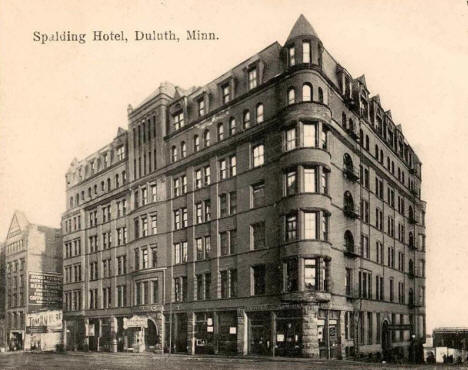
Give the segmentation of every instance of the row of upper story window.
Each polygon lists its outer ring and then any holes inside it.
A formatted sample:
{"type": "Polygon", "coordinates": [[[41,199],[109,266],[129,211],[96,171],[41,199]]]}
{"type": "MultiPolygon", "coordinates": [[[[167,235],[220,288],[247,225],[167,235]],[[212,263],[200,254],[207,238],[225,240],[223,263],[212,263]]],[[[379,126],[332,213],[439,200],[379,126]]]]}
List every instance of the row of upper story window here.
{"type": "Polygon", "coordinates": [[[7,267],[6,272],[9,273],[7,274],[20,272],[25,270],[25,258],[21,258],[13,261],[7,262],[6,267],[7,267]]]}
{"type": "MultiPolygon", "coordinates": [[[[294,149],[298,147],[313,147],[327,149],[327,143],[328,129],[317,121],[301,121],[283,133],[283,150],[285,151],[294,149]]],[[[236,120],[233,116],[229,119],[228,134],[227,136],[224,122],[219,122],[216,127],[216,131],[217,143],[225,139],[232,136],[238,131],[236,120]]],[[[193,142],[191,148],[192,153],[199,152],[202,148],[201,144],[203,143],[203,148],[207,148],[212,144],[211,139],[211,132],[209,128],[204,130],[201,141],[199,134],[193,135],[193,142]]],[[[170,151],[170,159],[172,163],[187,157],[190,153],[186,141],[182,141],[177,145],[172,145],[170,151]]],[[[250,127],[250,111],[244,111],[243,122],[244,128],[250,127]]],[[[257,123],[263,122],[263,105],[257,105],[257,123]]]]}
{"type": "MultiPolygon", "coordinates": [[[[349,254],[358,255],[363,258],[374,261],[378,264],[383,265],[385,264],[385,256],[387,257],[386,266],[391,268],[395,268],[395,246],[388,246],[386,255],[382,241],[376,240],[374,249],[371,248],[369,236],[364,233],[361,233],[360,246],[355,246],[354,237],[350,230],[346,230],[344,234],[344,251],[349,254]]],[[[397,269],[402,272],[406,271],[411,274],[423,277],[425,276],[425,260],[420,258],[416,271],[413,259],[409,258],[407,271],[405,268],[405,252],[403,249],[398,252],[398,265],[397,269]]],[[[425,247],[425,237],[423,234],[419,234],[419,249],[424,251],[425,247]]]]}
{"type": "Polygon", "coordinates": [[[72,174],[68,173],[66,176],[67,186],[74,185],[106,169],[115,163],[119,162],[127,158],[126,148],[124,144],[123,144],[108,150],[102,153],[99,153],[97,157],[92,159],[88,160],[86,164],[79,166],[72,174]]]}
{"type": "MultiPolygon", "coordinates": [[[[111,258],[103,258],[100,263],[97,261],[93,261],[89,262],[88,274],[87,277],[89,281],[94,281],[100,279],[126,275],[128,270],[127,255],[125,254],[120,254],[113,259],[111,258]]],[[[80,264],[75,264],[67,267],[71,268],[69,278],[70,278],[69,283],[80,281],[86,276],[81,275],[81,264],[80,264]],[[79,269],[74,267],[80,265],[79,269]]],[[[157,263],[157,246],[151,246],[151,250],[153,255],[152,260],[155,265],[153,266],[148,264],[143,268],[156,267],[157,263]]],[[[146,251],[146,256],[142,259],[148,263],[148,251],[147,247],[141,247],[141,251],[146,251]]],[[[136,269],[140,270],[141,268],[136,269]]]]}
{"type": "Polygon", "coordinates": [[[6,307],[11,308],[24,307],[25,305],[25,291],[21,290],[20,291],[12,293],[10,291],[7,295],[7,302],[6,307]]]}
{"type": "Polygon", "coordinates": [[[68,202],[69,209],[79,206],[79,205],[96,198],[113,190],[117,189],[122,185],[126,184],[127,180],[126,171],[122,171],[122,173],[115,174],[114,179],[114,187],[112,187],[112,180],[109,176],[106,181],[102,180],[99,187],[97,183],[88,187],[87,192],[83,189],[80,194],[79,192],[74,195],[69,197],[69,204],[68,202]]]}
{"type": "MultiPolygon", "coordinates": [[[[387,146],[391,148],[396,154],[408,167],[417,169],[420,165],[417,161],[411,148],[405,141],[402,133],[395,125],[392,121],[390,113],[386,112],[381,108],[379,100],[374,98],[369,99],[369,95],[367,90],[358,79],[354,80],[343,70],[339,77],[341,93],[346,104],[353,110],[366,120],[387,146]],[[353,82],[355,88],[353,89],[353,82]]],[[[342,120],[344,128],[348,127],[346,124],[346,119],[342,120]]],[[[342,114],[345,118],[345,113],[342,114]]]]}
{"type": "Polygon", "coordinates": [[[12,254],[20,251],[25,250],[26,246],[24,245],[26,244],[23,239],[21,239],[14,242],[8,243],[6,246],[6,254],[12,254]]]}
{"type": "Polygon", "coordinates": [[[111,249],[114,242],[112,241],[115,240],[116,242],[116,246],[122,246],[128,243],[127,226],[116,228],[115,232],[110,231],[104,232],[99,236],[98,234],[92,235],[88,237],[88,253],[94,253],[103,250],[111,249]]]}
{"type": "Polygon", "coordinates": [[[82,268],[81,263],[77,263],[72,265],[64,266],[64,284],[68,283],[81,282],[82,280],[82,268]]]}
{"type": "Polygon", "coordinates": [[[8,328],[13,329],[15,329],[24,330],[25,324],[25,313],[21,311],[17,312],[12,312],[6,313],[5,318],[6,316],[8,328]]]}
{"type": "MultiPolygon", "coordinates": [[[[405,216],[409,217],[411,222],[417,219],[424,225],[424,213],[422,210],[420,217],[416,217],[416,211],[410,203],[408,207],[408,214],[406,213],[405,204],[407,197],[403,194],[399,192],[387,183],[387,196],[385,200],[384,185],[384,180],[375,173],[374,181],[375,189],[374,193],[376,197],[383,201],[386,200],[387,204],[393,208],[395,208],[395,196],[397,193],[397,208],[398,212],[405,216]]],[[[343,159],[343,175],[350,181],[359,181],[363,187],[370,191],[372,189],[370,184],[371,172],[370,167],[360,164],[359,169],[359,174],[355,172],[353,163],[351,157],[348,153],[345,153],[343,159]]],[[[413,196],[419,196],[419,191],[414,187],[409,190],[413,196]]],[[[412,202],[412,200],[408,200],[408,202],[412,202]]]]}
{"type": "Polygon", "coordinates": [[[22,289],[25,288],[25,276],[23,272],[19,275],[12,275],[8,274],[6,280],[7,285],[5,287],[8,292],[15,291],[18,289],[22,289]]]}
{"type": "Polygon", "coordinates": [[[395,298],[395,277],[388,277],[388,296],[385,295],[385,281],[384,277],[378,274],[374,274],[370,271],[363,269],[359,269],[357,283],[355,283],[354,269],[350,268],[346,268],[345,273],[345,294],[353,298],[358,298],[372,300],[379,300],[383,301],[396,302],[400,304],[404,304],[424,306],[425,304],[425,287],[420,285],[418,288],[418,294],[417,301],[412,287],[406,288],[407,287],[404,281],[398,282],[398,292],[397,301],[395,298]],[[375,290],[372,289],[374,285],[375,290]]]}
{"type": "MultiPolygon", "coordinates": [[[[389,153],[386,159],[386,168],[402,185],[406,186],[411,190],[414,186],[414,179],[409,175],[421,173],[419,166],[408,166],[411,168],[407,173],[404,167],[400,168],[397,163],[395,167],[395,160],[389,153]],[[409,180],[406,183],[405,179],[409,180]]],[[[383,166],[385,166],[384,153],[383,149],[378,145],[377,140],[375,140],[374,153],[371,153],[371,144],[369,135],[364,133],[361,128],[360,131],[359,136],[355,136],[359,141],[359,143],[363,149],[372,154],[375,159],[383,166]]],[[[355,133],[354,121],[350,118],[348,121],[344,112],[342,114],[342,125],[345,130],[355,133]]]]}
{"type": "MultiPolygon", "coordinates": [[[[174,286],[172,298],[173,302],[188,302],[190,299],[197,300],[220,299],[237,297],[239,293],[238,286],[238,271],[234,268],[225,268],[218,272],[216,284],[212,284],[212,273],[201,273],[195,275],[193,283],[192,297],[189,297],[188,282],[187,276],[179,276],[174,278],[174,286]]],[[[301,258],[301,263],[299,264],[297,259],[291,260],[283,264],[283,279],[280,280],[282,292],[305,291],[315,291],[328,292],[330,284],[330,265],[329,261],[321,257],[313,258],[301,258]],[[299,279],[299,274],[303,276],[299,279]],[[298,285],[302,282],[302,286],[298,285]]],[[[251,266],[247,271],[248,275],[243,277],[248,283],[247,291],[242,295],[259,296],[273,293],[277,293],[278,285],[277,279],[273,277],[272,273],[266,264],[256,264],[251,266]]]]}
{"type": "MultiPolygon", "coordinates": [[[[189,120],[186,113],[191,110],[187,107],[185,103],[175,102],[173,106],[170,109],[172,113],[170,122],[171,126],[171,131],[176,131],[182,128],[188,124],[189,120]]],[[[210,101],[210,94],[203,92],[193,99],[196,110],[196,116],[191,118],[191,120],[195,120],[200,119],[207,115],[210,111],[211,106],[210,101]]],[[[221,105],[225,105],[232,101],[236,97],[234,93],[234,86],[232,77],[218,85],[218,92],[221,99],[221,105]]],[[[251,90],[257,87],[261,81],[259,77],[259,67],[257,63],[246,70],[246,77],[248,81],[248,89],[251,90]]],[[[257,118],[257,123],[261,123],[258,120],[257,118]]]]}

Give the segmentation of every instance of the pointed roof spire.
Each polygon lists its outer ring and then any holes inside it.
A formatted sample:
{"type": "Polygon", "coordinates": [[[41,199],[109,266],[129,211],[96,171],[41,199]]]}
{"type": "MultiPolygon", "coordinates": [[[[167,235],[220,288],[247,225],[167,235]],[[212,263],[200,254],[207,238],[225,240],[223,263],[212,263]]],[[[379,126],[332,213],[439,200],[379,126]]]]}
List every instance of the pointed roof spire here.
{"type": "Polygon", "coordinates": [[[308,36],[312,35],[313,36],[318,37],[317,34],[310,23],[309,22],[304,16],[305,15],[301,14],[295,23],[292,29],[291,30],[286,42],[287,42],[297,37],[302,36],[308,36]]]}

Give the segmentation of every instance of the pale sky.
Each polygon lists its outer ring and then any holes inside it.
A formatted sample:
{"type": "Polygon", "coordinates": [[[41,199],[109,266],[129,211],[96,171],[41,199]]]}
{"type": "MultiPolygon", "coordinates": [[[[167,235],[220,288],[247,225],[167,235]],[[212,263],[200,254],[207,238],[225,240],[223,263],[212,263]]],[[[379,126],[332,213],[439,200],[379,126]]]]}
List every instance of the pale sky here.
{"type": "Polygon", "coordinates": [[[462,215],[468,208],[468,178],[464,171],[468,154],[468,98],[467,94],[468,38],[468,4],[466,0],[401,0],[229,1],[124,1],[0,0],[0,239],[4,241],[14,209],[22,210],[32,222],[59,227],[61,214],[65,208],[65,173],[74,157],[81,159],[110,142],[116,134],[118,126],[127,127],[127,105],[136,105],[166,80],[185,88],[205,84],[275,41],[283,44],[297,17],[303,13],[316,30],[326,49],[356,78],[364,73],[371,95],[380,94],[383,109],[391,109],[394,122],[402,124],[404,134],[423,162],[422,198],[427,201],[427,315],[428,331],[437,326],[468,326],[468,255],[465,250],[468,238],[468,219],[462,215]],[[33,41],[33,31],[47,32],[68,31],[88,34],[86,44],[69,42],[41,44],[33,41]],[[181,42],[136,42],[131,40],[135,30],[173,30],[182,38],[181,42]],[[93,30],[126,31],[129,42],[91,43],[93,30]],[[192,29],[218,33],[219,41],[184,41],[185,32],[192,29]]]}

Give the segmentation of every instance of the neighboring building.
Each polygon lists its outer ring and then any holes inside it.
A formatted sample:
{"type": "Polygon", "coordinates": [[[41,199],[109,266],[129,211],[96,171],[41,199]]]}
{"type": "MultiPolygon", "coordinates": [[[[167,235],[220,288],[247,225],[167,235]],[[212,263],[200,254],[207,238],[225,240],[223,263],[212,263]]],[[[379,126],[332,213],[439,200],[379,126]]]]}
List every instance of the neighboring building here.
{"type": "Polygon", "coordinates": [[[53,332],[43,328],[31,327],[27,319],[30,314],[52,310],[62,310],[61,297],[62,283],[61,285],[62,255],[60,229],[37,225],[30,223],[22,212],[16,211],[13,216],[5,243],[5,262],[6,270],[5,301],[6,316],[5,314],[7,342],[10,349],[24,349],[28,350],[32,348],[54,349],[56,344],[60,344],[61,338],[61,332],[53,332]]]}
{"type": "Polygon", "coordinates": [[[6,341],[7,335],[6,337],[5,308],[5,289],[6,285],[5,262],[5,252],[4,243],[0,242],[0,348],[6,348],[6,341]]]}
{"type": "Polygon", "coordinates": [[[457,328],[437,328],[432,331],[432,338],[430,346],[424,346],[424,358],[426,362],[430,362],[447,363],[464,362],[468,361],[468,328],[459,327],[457,328]]]}
{"type": "Polygon", "coordinates": [[[421,163],[388,110],[383,109],[378,96],[370,97],[364,76],[353,78],[325,49],[309,22],[301,15],[283,46],[276,42],[203,87],[184,90],[165,82],[137,108],[128,107],[129,131],[120,130],[112,143],[82,161],[74,161],[67,174],[67,209],[63,216],[66,319],[69,331],[68,347],[121,350],[142,348],[193,353],[246,353],[340,358],[357,354],[399,352],[407,357],[409,345],[425,341],[425,202],[420,199],[421,163]]]}

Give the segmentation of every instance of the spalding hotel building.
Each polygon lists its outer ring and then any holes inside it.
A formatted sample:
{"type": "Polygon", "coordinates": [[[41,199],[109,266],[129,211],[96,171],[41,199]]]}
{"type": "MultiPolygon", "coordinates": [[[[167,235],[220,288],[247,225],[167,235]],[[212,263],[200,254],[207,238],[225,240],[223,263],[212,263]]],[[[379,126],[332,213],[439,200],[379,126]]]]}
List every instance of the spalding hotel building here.
{"type": "Polygon", "coordinates": [[[393,122],[391,112],[383,108],[378,95],[370,95],[364,76],[355,78],[329,54],[305,16],[299,16],[284,45],[275,42],[206,85],[186,90],[165,82],[137,107],[128,106],[128,129],[119,129],[114,141],[82,160],[74,160],[66,175],[67,209],[63,215],[64,253],[64,310],[68,348],[96,350],[248,354],[341,358],[362,354],[382,356],[398,353],[405,356],[425,338],[425,203],[421,198],[421,162],[406,139],[400,125],[393,122]]]}

